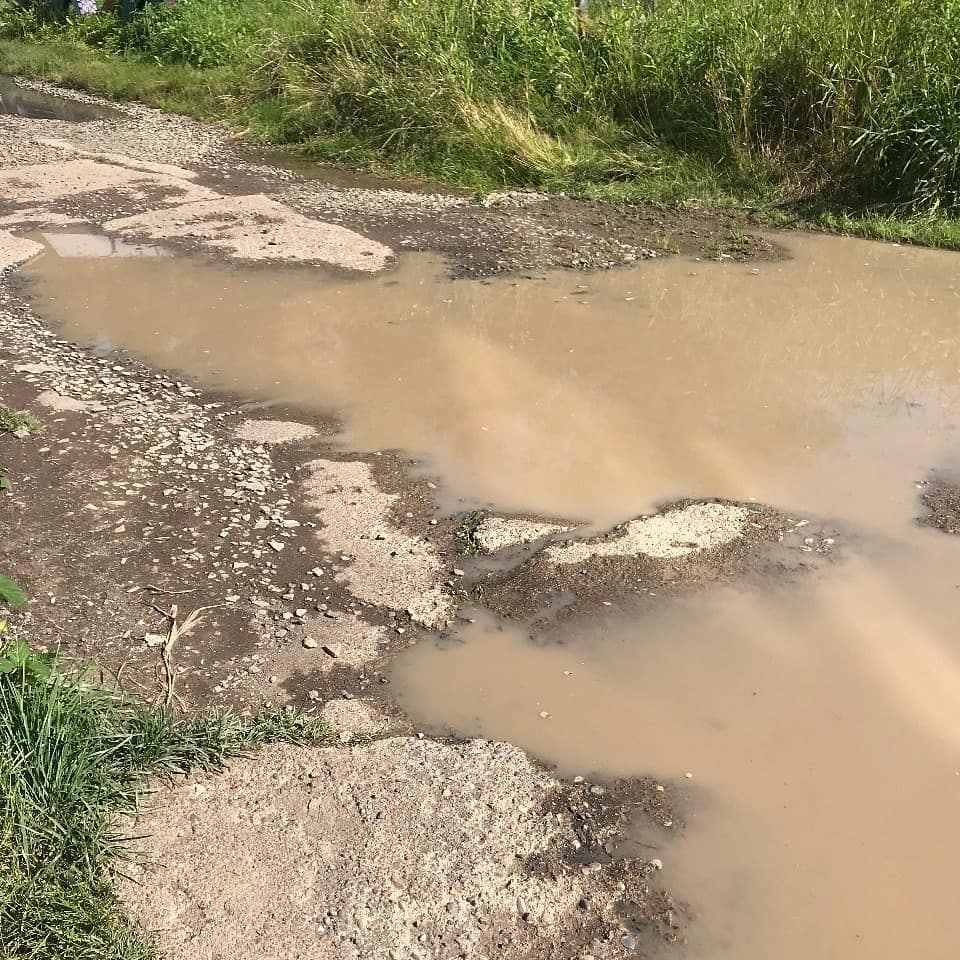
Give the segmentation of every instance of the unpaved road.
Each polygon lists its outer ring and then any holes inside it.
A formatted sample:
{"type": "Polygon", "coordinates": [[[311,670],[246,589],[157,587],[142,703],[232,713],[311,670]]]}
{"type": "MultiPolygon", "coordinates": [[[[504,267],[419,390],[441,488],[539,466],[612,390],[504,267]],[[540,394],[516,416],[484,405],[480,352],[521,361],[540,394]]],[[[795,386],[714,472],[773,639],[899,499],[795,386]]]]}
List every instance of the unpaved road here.
{"type": "Polygon", "coordinates": [[[483,741],[449,742],[410,738],[410,724],[385,695],[383,667],[420,625],[437,629],[452,619],[459,601],[460,516],[443,515],[434,500],[435,483],[413,476],[405,459],[389,452],[357,459],[329,443],[338,424],[308,413],[259,415],[238,397],[215,395],[123,356],[98,356],[61,339],[27,308],[15,267],[38,252],[43,231],[67,238],[99,229],[112,245],[155,239],[212,257],[321,263],[345,269],[381,270],[404,248],[448,253],[461,273],[621,262],[682,249],[713,254],[732,239],[730,225],[712,218],[629,216],[615,209],[514,195],[479,204],[465,197],[366,186],[330,186],[243,159],[219,130],[131,106],[105,121],[0,117],[0,219],[2,366],[0,397],[9,408],[34,410],[45,424],[41,438],[1,441],[15,487],[3,506],[2,558],[35,599],[19,625],[33,641],[92,658],[148,700],[160,694],[157,639],[167,627],[162,611],[208,607],[204,623],[178,650],[177,694],[184,706],[292,706],[323,711],[348,740],[354,732],[386,740],[324,751],[275,749],[207,784],[190,784],[161,801],[147,849],[157,872],[124,892],[132,911],[168,957],[236,957],[629,956],[641,941],[675,938],[680,916],[643,861],[612,862],[610,840],[636,810],[663,808],[654,784],[631,784],[614,801],[591,783],[558,782],[515,749],[483,741]]]}
{"type": "MultiPolygon", "coordinates": [[[[158,647],[170,607],[205,610],[203,624],[178,648],[176,694],[182,706],[319,710],[341,731],[342,746],[315,751],[278,747],[160,795],[143,823],[150,865],[121,894],[165,957],[568,958],[646,956],[688,937],[700,956],[787,957],[781,937],[853,958],[852,927],[876,953],[877,938],[900,942],[868,915],[895,913],[849,893],[885,870],[806,815],[826,755],[835,778],[847,760],[897,742],[916,781],[937,782],[951,762],[926,744],[948,722],[955,662],[943,643],[953,611],[954,540],[916,525],[925,493],[933,526],[956,533],[957,500],[949,463],[955,305],[942,297],[942,262],[837,246],[796,256],[802,274],[710,273],[704,260],[752,257],[771,271],[783,250],[731,218],[622,209],[519,194],[487,200],[341,178],[329,184],[242,154],[224,131],[134,106],[93,120],[89,104],[72,120],[0,115],[0,403],[37,413],[46,428],[36,439],[0,438],[0,461],[15,482],[1,509],[0,569],[12,569],[35,599],[19,624],[32,641],[93,658],[147,700],[162,695],[158,647]],[[858,318],[859,283],[908,269],[923,275],[924,328],[902,335],[913,286],[858,318]],[[849,864],[810,899],[810,873],[789,865],[802,847],[849,864]],[[886,624],[869,623],[880,694],[862,676],[858,627],[880,609],[886,624]],[[715,328],[700,323],[700,306],[733,291],[740,310],[715,328]],[[313,304],[313,271],[348,307],[334,319],[313,304]],[[410,255],[442,256],[463,287],[443,286],[410,255]],[[553,267],[611,267],[645,260],[634,275],[545,274],[553,267]],[[782,281],[795,311],[766,324],[782,281]],[[549,306],[530,326],[513,322],[539,309],[517,298],[528,289],[549,306]],[[831,729],[839,706],[853,705],[849,740],[831,729]],[[464,314],[494,346],[456,334],[464,314]],[[797,793],[777,793],[798,768],[810,772],[797,793]],[[892,588],[909,582],[927,621],[892,588]],[[914,703],[938,670],[942,683],[919,710],[914,703]],[[452,340],[434,356],[430,329],[443,327],[452,340]],[[901,712],[919,716],[924,733],[899,728],[901,712]],[[796,624],[802,663],[781,640],[796,624]],[[911,659],[884,638],[910,635],[911,659]],[[875,720],[875,739],[860,740],[863,717],[875,720]],[[813,290],[832,259],[837,279],[813,290]],[[696,645],[713,630],[719,639],[706,654],[696,645]],[[902,567],[861,564],[891,554],[902,567]]],[[[924,956],[944,958],[948,937],[934,896],[924,956]]],[[[904,807],[880,803],[858,843],[870,847],[904,807]]],[[[865,795],[843,790],[824,818],[856,819],[865,795]]],[[[890,879],[888,897],[922,898],[912,875],[890,879]]],[[[921,854],[922,868],[948,891],[951,867],[921,854]]],[[[929,814],[932,832],[953,801],[946,791],[929,814]]],[[[860,770],[868,795],[888,766],[860,770]]],[[[884,836],[898,862],[909,856],[906,840],[884,836]]],[[[47,113],[71,112],[36,93],[47,113]]]]}

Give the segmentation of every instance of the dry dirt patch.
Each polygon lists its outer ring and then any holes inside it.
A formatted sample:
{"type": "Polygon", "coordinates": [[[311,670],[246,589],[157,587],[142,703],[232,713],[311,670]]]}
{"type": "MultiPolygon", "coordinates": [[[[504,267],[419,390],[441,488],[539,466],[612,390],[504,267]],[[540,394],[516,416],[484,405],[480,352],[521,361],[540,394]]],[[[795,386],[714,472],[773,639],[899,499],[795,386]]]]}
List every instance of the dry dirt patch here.
{"type": "Polygon", "coordinates": [[[41,245],[29,239],[17,237],[6,231],[0,231],[0,271],[26,261],[42,250],[41,245]]]}
{"type": "Polygon", "coordinates": [[[47,163],[0,169],[0,193],[18,209],[43,207],[80,194],[89,194],[121,192],[130,199],[146,202],[180,203],[208,199],[216,195],[211,191],[180,177],[132,169],[112,163],[103,163],[88,159],[76,159],[53,163],[47,163]]]}
{"type": "Polygon", "coordinates": [[[370,466],[362,461],[318,460],[309,465],[309,477],[304,485],[305,497],[324,524],[318,535],[330,552],[342,552],[346,568],[337,574],[336,579],[347,586],[352,594],[363,601],[394,610],[406,610],[415,621],[429,627],[442,625],[452,615],[452,601],[442,588],[442,564],[436,552],[427,542],[396,527],[389,516],[397,497],[380,489],[373,478],[370,466]]]}
{"type": "Polygon", "coordinates": [[[630,521],[602,539],[573,542],[548,546],[545,551],[546,558],[554,563],[565,564],[579,563],[594,557],[627,557],[641,555],[663,559],[681,557],[698,551],[716,548],[740,537],[749,517],[747,509],[733,504],[718,502],[691,503],[681,508],[630,521]]]}
{"type": "Polygon", "coordinates": [[[386,267],[392,256],[391,249],[345,227],[307,218],[281,203],[262,195],[217,198],[182,204],[174,210],[153,210],[108,222],[104,228],[124,235],[160,241],[178,238],[199,242],[231,257],[253,260],[281,260],[287,262],[323,262],[358,271],[375,272],[386,267]]]}
{"type": "Polygon", "coordinates": [[[604,867],[565,865],[557,854],[576,842],[572,818],[546,802],[559,785],[514,746],[485,741],[451,744],[413,738],[393,738],[362,746],[334,749],[269,748],[254,759],[237,760],[225,774],[202,778],[158,795],[155,811],[136,827],[150,832],[144,850],[155,865],[137,871],[139,883],[123,882],[121,895],[134,920],[153,932],[165,960],[306,960],[396,960],[497,957],[524,960],[584,956],[611,958],[633,956],[632,941],[616,920],[614,886],[604,867]],[[530,862],[554,864],[551,870],[530,871],[530,862]]]}
{"type": "Polygon", "coordinates": [[[268,445],[297,442],[316,436],[317,432],[316,428],[307,424],[298,423],[290,421],[270,420],[251,420],[242,421],[235,430],[239,439],[254,443],[268,445]]]}

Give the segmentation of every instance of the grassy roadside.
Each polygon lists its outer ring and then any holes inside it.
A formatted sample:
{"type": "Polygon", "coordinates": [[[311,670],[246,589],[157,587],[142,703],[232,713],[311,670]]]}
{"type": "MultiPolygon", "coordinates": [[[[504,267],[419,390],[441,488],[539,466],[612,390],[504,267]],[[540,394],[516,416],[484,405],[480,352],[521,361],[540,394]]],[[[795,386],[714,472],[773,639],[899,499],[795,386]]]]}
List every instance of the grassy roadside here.
{"type": "Polygon", "coordinates": [[[195,770],[217,770],[230,757],[266,742],[323,743],[330,731],[318,718],[281,714],[248,720],[224,713],[179,719],[86,680],[85,671],[52,655],[35,653],[19,640],[3,638],[0,626],[0,955],[35,960],[146,960],[153,955],[149,945],[125,920],[108,877],[111,870],[121,869],[136,844],[122,833],[122,818],[134,813],[149,790],[149,781],[195,770]]]}
{"type": "Polygon", "coordinates": [[[0,0],[0,70],[233,124],[254,140],[291,146],[321,160],[334,160],[486,190],[519,186],[628,201],[747,207],[774,223],[815,222],[828,229],[936,245],[960,246],[960,123],[960,0],[661,0],[652,13],[645,5],[591,0],[588,17],[577,16],[569,0],[374,0],[188,0],[152,8],[124,25],[109,13],[58,23],[0,0]]]}

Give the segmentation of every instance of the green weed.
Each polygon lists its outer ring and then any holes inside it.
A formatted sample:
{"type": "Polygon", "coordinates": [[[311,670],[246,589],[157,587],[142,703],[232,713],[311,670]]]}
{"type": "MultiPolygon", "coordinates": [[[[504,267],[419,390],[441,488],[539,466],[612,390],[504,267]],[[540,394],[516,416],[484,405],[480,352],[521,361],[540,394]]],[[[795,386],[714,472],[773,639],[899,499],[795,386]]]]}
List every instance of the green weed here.
{"type": "Polygon", "coordinates": [[[42,424],[35,416],[26,411],[13,411],[0,406],[0,433],[9,433],[19,436],[26,436],[38,434],[42,429],[42,424]]]}
{"type": "Polygon", "coordinates": [[[456,536],[461,542],[460,554],[466,556],[475,555],[483,551],[477,540],[477,532],[481,524],[489,515],[489,511],[481,509],[472,511],[465,516],[456,530],[456,536]]]}
{"type": "Polygon", "coordinates": [[[18,583],[5,574],[0,573],[0,603],[5,603],[7,606],[16,608],[24,605],[27,601],[26,595],[18,583]]]}

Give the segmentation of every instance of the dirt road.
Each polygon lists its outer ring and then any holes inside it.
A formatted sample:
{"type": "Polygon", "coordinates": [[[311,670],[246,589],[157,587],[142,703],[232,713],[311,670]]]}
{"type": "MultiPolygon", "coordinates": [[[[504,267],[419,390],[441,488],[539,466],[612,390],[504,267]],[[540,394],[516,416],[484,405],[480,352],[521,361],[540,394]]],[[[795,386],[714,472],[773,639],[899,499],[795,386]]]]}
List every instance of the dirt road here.
{"type": "MultiPolygon", "coordinates": [[[[695,213],[636,211],[527,194],[474,197],[275,166],[234,144],[226,131],[134,106],[103,113],[94,101],[35,88],[21,116],[0,116],[0,404],[36,413],[45,429],[37,438],[0,437],[0,462],[15,482],[0,511],[0,569],[15,571],[33,599],[19,626],[34,642],[90,658],[147,700],[160,696],[159,648],[170,608],[204,611],[202,624],[177,650],[175,695],[183,708],[317,710],[341,732],[342,745],[317,751],[279,747],[158,796],[143,825],[150,864],[121,894],[164,957],[620,958],[693,947],[706,957],[781,955],[788,915],[823,922],[820,943],[842,951],[853,935],[828,901],[839,900],[868,945],[887,935],[876,901],[843,899],[868,873],[883,876],[887,860],[857,859],[815,898],[805,870],[780,899],[753,903],[783,882],[797,848],[846,851],[845,840],[805,815],[826,755],[836,776],[848,757],[896,743],[915,758],[906,775],[934,783],[953,761],[933,749],[954,699],[955,650],[945,646],[954,604],[955,541],[917,523],[925,491],[936,527],[957,530],[950,447],[956,374],[955,307],[940,256],[822,239],[785,251],[735,219],[695,213]],[[838,703],[879,726],[826,749],[838,703]],[[889,273],[911,279],[862,312],[864,286],[889,273]],[[886,653],[857,648],[865,611],[884,608],[886,624],[865,631],[886,653]],[[771,787],[802,767],[801,800],[771,787]],[[716,326],[702,320],[704,303],[733,303],[716,326]],[[941,686],[917,708],[919,692],[940,663],[941,686]],[[915,637],[909,665],[886,632],[915,637]],[[632,271],[574,273],[556,268],[608,268],[644,262],[632,271]],[[910,582],[915,603],[894,603],[895,585],[910,582]],[[795,626],[803,663],[781,641],[795,626]],[[760,733],[776,730],[786,761],[760,733]],[[745,880],[716,867],[742,862],[745,880]],[[904,324],[922,301],[923,326],[904,324]],[[839,693],[819,679],[835,669],[839,693]]],[[[871,847],[902,806],[883,806],[858,843],[871,847]]],[[[850,791],[825,817],[856,817],[864,796],[850,791]]],[[[924,956],[944,956],[950,933],[937,919],[924,956]]],[[[950,865],[931,855],[922,864],[949,891],[950,865]]],[[[895,896],[918,898],[913,875],[890,880],[895,896]]],[[[862,769],[869,794],[885,767],[862,769]]],[[[953,800],[937,801],[928,838],[953,800]]]]}

